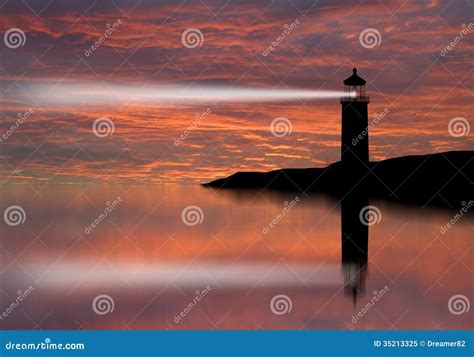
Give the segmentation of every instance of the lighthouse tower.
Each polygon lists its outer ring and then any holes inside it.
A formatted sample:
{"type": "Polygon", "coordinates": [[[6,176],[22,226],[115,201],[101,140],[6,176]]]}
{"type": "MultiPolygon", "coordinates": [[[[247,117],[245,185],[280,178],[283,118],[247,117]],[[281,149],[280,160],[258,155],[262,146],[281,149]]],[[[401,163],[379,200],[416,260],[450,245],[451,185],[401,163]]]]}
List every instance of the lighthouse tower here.
{"type": "Polygon", "coordinates": [[[363,174],[367,169],[369,161],[368,113],[368,109],[369,97],[365,95],[365,87],[366,81],[357,75],[357,69],[354,67],[352,75],[343,81],[345,96],[341,97],[340,100],[342,107],[342,122],[341,145],[341,160],[346,170],[352,174],[355,178],[363,174]]]}

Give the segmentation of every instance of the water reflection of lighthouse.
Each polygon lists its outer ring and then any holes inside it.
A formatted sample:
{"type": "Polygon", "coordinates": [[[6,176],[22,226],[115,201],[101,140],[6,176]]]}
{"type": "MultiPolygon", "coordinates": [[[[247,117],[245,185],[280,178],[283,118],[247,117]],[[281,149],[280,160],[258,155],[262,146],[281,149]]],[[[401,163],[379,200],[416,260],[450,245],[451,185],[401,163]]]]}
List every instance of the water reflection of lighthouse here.
{"type": "Polygon", "coordinates": [[[368,227],[360,217],[360,214],[369,203],[366,186],[366,176],[368,172],[369,158],[368,117],[368,108],[369,98],[365,94],[365,87],[366,81],[357,75],[357,69],[354,67],[352,76],[344,80],[344,91],[348,92],[347,96],[342,97],[340,101],[342,106],[341,158],[342,165],[346,182],[345,189],[341,203],[341,247],[342,269],[344,277],[344,287],[345,293],[351,296],[355,305],[358,296],[365,292],[365,283],[367,271],[368,251],[368,227]]]}
{"type": "Polygon", "coordinates": [[[368,200],[367,195],[359,191],[351,193],[342,199],[341,204],[341,249],[342,267],[344,278],[344,289],[346,294],[351,296],[355,305],[358,296],[364,294],[365,290],[365,281],[367,272],[368,252],[368,225],[364,224],[360,217],[360,213],[368,204],[368,200]]]}

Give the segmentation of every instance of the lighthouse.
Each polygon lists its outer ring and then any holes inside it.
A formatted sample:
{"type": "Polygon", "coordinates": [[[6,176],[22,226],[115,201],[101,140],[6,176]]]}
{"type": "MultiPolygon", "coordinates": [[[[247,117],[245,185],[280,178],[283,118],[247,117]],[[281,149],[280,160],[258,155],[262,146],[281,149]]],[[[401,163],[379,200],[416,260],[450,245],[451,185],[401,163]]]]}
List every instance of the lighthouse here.
{"type": "Polygon", "coordinates": [[[367,169],[369,161],[368,113],[368,108],[369,98],[365,93],[365,89],[366,81],[357,75],[357,69],[354,67],[352,75],[343,81],[345,95],[339,99],[342,106],[342,121],[341,144],[341,161],[344,167],[351,175],[354,178],[360,177],[367,169]]]}

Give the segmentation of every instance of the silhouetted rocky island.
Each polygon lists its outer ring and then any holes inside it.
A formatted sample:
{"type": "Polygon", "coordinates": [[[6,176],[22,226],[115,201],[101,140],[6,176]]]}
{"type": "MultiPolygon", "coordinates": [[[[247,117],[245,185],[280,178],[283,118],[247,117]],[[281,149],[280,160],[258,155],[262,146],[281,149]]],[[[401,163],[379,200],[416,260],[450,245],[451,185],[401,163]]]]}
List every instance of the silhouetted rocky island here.
{"type": "Polygon", "coordinates": [[[268,189],[301,192],[323,192],[341,198],[356,187],[364,186],[369,197],[380,198],[400,202],[434,206],[458,207],[463,203],[474,199],[474,151],[453,151],[436,154],[406,156],[375,162],[369,162],[366,170],[360,177],[356,177],[339,161],[324,168],[282,169],[269,172],[238,172],[226,178],[222,178],[203,185],[220,189],[268,189]]]}

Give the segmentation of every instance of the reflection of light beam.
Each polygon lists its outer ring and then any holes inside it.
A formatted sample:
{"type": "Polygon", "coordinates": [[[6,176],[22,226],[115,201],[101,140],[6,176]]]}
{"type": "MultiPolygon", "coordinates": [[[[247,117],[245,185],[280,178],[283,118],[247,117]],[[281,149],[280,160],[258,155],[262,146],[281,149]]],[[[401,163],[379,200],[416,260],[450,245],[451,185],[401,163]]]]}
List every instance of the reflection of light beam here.
{"type": "MultiPolygon", "coordinates": [[[[122,263],[117,263],[91,268],[93,263],[84,261],[75,263],[61,263],[51,270],[48,264],[35,263],[27,265],[28,269],[38,275],[42,286],[62,287],[84,283],[88,286],[119,286],[126,281],[128,285],[149,286],[156,286],[172,284],[184,288],[202,286],[208,284],[229,287],[252,287],[260,284],[267,287],[276,286],[280,287],[289,286],[297,287],[302,285],[302,278],[305,286],[337,285],[341,284],[340,266],[329,264],[320,264],[316,272],[313,264],[292,264],[246,263],[234,264],[229,268],[228,264],[204,262],[198,264],[178,263],[166,263],[137,265],[122,263]]],[[[25,279],[31,278],[20,272],[11,281],[21,281],[20,273],[25,279]]]]}
{"type": "Polygon", "coordinates": [[[355,92],[345,92],[329,90],[289,89],[245,87],[201,86],[196,85],[180,86],[152,86],[142,87],[135,85],[104,85],[98,88],[96,84],[85,84],[61,84],[52,86],[39,85],[32,87],[32,94],[37,97],[43,102],[48,102],[69,104],[80,103],[114,103],[118,101],[129,102],[133,101],[140,102],[171,104],[175,103],[220,102],[249,102],[272,101],[293,101],[337,98],[343,96],[350,96],[355,97],[355,92]]]}

